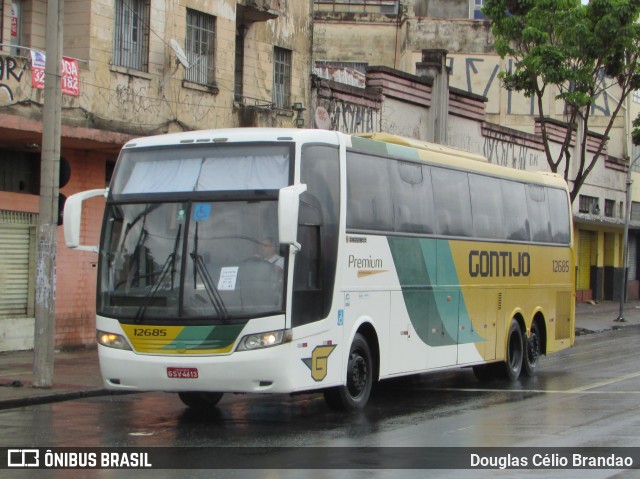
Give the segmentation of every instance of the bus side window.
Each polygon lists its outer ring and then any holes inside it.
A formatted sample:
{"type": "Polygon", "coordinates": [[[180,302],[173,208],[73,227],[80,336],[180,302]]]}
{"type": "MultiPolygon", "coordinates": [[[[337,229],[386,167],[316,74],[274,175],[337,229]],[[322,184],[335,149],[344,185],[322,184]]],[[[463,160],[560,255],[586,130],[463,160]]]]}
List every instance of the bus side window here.
{"type": "Polygon", "coordinates": [[[340,191],[339,149],[333,146],[315,144],[302,147],[300,181],[307,185],[307,191],[301,195],[298,236],[302,249],[296,256],[293,282],[292,325],[296,326],[327,318],[332,305],[337,260],[339,221],[340,191]]]}
{"type": "Polygon", "coordinates": [[[387,184],[389,176],[389,168],[392,163],[385,159],[352,152],[347,153],[347,192],[348,196],[347,227],[357,229],[375,231],[393,231],[393,218],[394,214],[392,201],[387,184]]]}
{"type": "Polygon", "coordinates": [[[471,205],[469,191],[468,175],[464,172],[433,167],[432,172],[432,179],[434,200],[436,208],[437,228],[437,233],[441,235],[467,237],[472,235],[471,205]]]}
{"type": "Polygon", "coordinates": [[[296,256],[296,268],[293,289],[296,292],[309,291],[318,291],[320,288],[320,267],[319,258],[321,257],[320,246],[320,226],[316,225],[299,225],[298,238],[300,243],[305,247],[301,249],[296,256]]]}
{"type": "Polygon", "coordinates": [[[503,221],[503,205],[499,179],[475,174],[469,174],[472,210],[473,210],[473,220],[474,236],[481,238],[496,239],[502,239],[505,237],[503,221]]]}
{"type": "Polygon", "coordinates": [[[544,187],[536,185],[527,185],[527,205],[528,213],[531,223],[531,237],[532,241],[537,242],[547,243],[551,242],[551,225],[546,192],[544,187]]]}
{"type": "Polygon", "coordinates": [[[504,223],[506,239],[516,241],[529,241],[529,223],[527,219],[527,205],[525,188],[524,184],[506,180],[502,180],[502,200],[504,208],[504,223]]]}
{"type": "Polygon", "coordinates": [[[407,233],[430,234],[434,232],[434,208],[431,187],[431,175],[430,168],[425,165],[396,161],[390,162],[389,179],[392,195],[394,211],[394,232],[407,233]]]}
{"type": "Polygon", "coordinates": [[[569,211],[567,207],[568,198],[566,192],[559,189],[547,188],[551,227],[552,242],[562,244],[569,244],[571,240],[569,211]]]}

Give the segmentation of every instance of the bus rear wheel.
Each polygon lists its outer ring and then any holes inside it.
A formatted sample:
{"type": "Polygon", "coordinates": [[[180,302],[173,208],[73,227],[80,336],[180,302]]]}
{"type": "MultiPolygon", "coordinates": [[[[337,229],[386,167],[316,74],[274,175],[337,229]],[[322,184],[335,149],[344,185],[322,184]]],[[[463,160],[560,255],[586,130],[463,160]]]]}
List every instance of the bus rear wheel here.
{"type": "Polygon", "coordinates": [[[346,385],[328,389],[324,391],[325,400],[331,409],[345,411],[356,411],[364,408],[369,398],[374,380],[373,375],[374,370],[372,357],[369,346],[366,340],[359,332],[355,337],[350,349],[349,358],[347,368],[346,385]]]}
{"type": "Polygon", "coordinates": [[[507,379],[513,382],[519,378],[522,368],[524,357],[524,347],[522,330],[518,322],[514,318],[511,322],[509,330],[506,355],[504,366],[507,379]]]}
{"type": "Polygon", "coordinates": [[[531,327],[529,336],[525,341],[526,345],[526,349],[523,362],[523,373],[527,376],[531,377],[535,375],[539,363],[539,359],[542,354],[542,340],[539,328],[538,323],[534,322],[531,327]]]}
{"type": "Polygon", "coordinates": [[[178,393],[179,397],[184,404],[192,409],[203,410],[207,410],[216,406],[224,394],[220,392],[208,392],[192,391],[190,392],[182,392],[178,393]]]}

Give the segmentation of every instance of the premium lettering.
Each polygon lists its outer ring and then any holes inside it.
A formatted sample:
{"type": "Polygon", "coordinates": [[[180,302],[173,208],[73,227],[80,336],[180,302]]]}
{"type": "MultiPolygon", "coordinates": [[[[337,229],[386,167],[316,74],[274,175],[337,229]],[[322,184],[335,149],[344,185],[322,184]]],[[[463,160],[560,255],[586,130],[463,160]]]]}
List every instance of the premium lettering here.
{"type": "Polygon", "coordinates": [[[529,277],[531,261],[529,253],[525,252],[516,253],[505,251],[486,251],[472,250],[469,254],[469,275],[472,277],[529,277]]]}
{"type": "Polygon", "coordinates": [[[348,262],[348,268],[367,268],[374,269],[378,268],[378,269],[383,267],[383,263],[382,259],[375,259],[370,256],[367,258],[358,258],[353,255],[349,255],[348,262]]]}

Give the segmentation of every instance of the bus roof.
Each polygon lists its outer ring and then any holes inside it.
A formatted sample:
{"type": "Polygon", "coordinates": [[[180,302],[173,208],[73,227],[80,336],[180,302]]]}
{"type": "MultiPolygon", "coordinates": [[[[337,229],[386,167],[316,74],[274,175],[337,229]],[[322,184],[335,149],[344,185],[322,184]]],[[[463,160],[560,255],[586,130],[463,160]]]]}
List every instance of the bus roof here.
{"type": "Polygon", "coordinates": [[[422,150],[471,159],[477,161],[488,162],[487,158],[481,155],[475,154],[461,149],[423,141],[391,134],[379,132],[377,133],[372,133],[358,134],[354,135],[362,138],[366,138],[381,142],[401,145],[416,149],[422,150]]]}
{"type": "Polygon", "coordinates": [[[337,145],[339,142],[338,137],[339,133],[335,131],[285,128],[230,128],[226,129],[197,130],[184,132],[164,134],[133,139],[125,144],[124,148],[164,146],[176,146],[180,145],[237,142],[287,141],[308,141],[325,142],[337,145]]]}

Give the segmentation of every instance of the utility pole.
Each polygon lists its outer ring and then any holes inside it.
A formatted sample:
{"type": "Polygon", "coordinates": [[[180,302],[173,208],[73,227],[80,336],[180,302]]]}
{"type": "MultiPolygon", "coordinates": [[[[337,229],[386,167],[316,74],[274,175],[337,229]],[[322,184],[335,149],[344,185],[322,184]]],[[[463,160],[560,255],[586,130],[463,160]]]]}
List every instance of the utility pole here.
{"type": "Polygon", "coordinates": [[[623,273],[622,284],[622,288],[619,306],[619,316],[613,321],[618,322],[626,322],[624,315],[624,304],[626,300],[628,277],[627,269],[628,265],[628,235],[631,211],[631,200],[632,170],[636,162],[640,159],[640,154],[633,161],[629,160],[626,182],[625,225],[624,224],[623,243],[623,252],[622,269],[623,273]]]}
{"type": "Polygon", "coordinates": [[[47,4],[45,85],[43,111],[43,124],[39,210],[37,240],[35,313],[33,387],[50,388],[53,383],[55,320],[55,297],[59,177],[61,138],[61,107],[62,103],[61,70],[64,0],[48,0],[47,4]]]}

